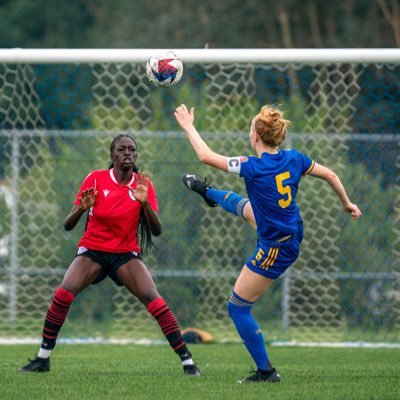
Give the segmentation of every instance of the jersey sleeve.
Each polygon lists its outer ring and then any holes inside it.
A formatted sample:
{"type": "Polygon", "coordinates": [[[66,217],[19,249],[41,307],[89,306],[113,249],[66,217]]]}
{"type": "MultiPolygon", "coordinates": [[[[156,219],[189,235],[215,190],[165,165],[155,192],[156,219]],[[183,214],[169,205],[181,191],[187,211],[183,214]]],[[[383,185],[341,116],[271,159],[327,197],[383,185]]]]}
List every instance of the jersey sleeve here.
{"type": "Polygon", "coordinates": [[[80,203],[79,199],[81,196],[82,191],[93,187],[96,191],[96,180],[95,175],[92,171],[84,180],[81,185],[81,186],[75,198],[74,204],[76,205],[80,205],[80,203]]]}
{"type": "Polygon", "coordinates": [[[154,186],[151,181],[149,181],[148,192],[148,201],[151,207],[154,211],[159,212],[158,206],[158,202],[155,189],[154,186]]]}
{"type": "Polygon", "coordinates": [[[241,167],[240,176],[246,178],[251,179],[255,174],[255,169],[252,160],[255,157],[249,156],[250,157],[245,156],[241,156],[243,157],[240,157],[241,161],[241,167]]]}
{"type": "Polygon", "coordinates": [[[307,175],[311,172],[315,165],[315,162],[310,158],[303,154],[299,152],[298,151],[298,156],[300,160],[301,166],[301,172],[303,176],[307,175]]]}

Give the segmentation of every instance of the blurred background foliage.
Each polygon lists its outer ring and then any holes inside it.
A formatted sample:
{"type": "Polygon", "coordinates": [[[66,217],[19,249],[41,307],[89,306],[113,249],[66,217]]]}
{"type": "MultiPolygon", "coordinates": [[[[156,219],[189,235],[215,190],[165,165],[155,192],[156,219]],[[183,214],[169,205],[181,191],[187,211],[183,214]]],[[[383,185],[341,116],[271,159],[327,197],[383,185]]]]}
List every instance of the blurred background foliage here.
{"type": "Polygon", "coordinates": [[[214,48],[292,48],[400,47],[400,0],[347,0],[343,2],[329,2],[322,0],[282,0],[278,2],[270,0],[186,0],[182,1],[146,0],[135,2],[128,0],[71,0],[67,2],[51,2],[47,0],[1,0],[0,5],[0,47],[64,48],[201,48],[207,46],[214,48]]]}

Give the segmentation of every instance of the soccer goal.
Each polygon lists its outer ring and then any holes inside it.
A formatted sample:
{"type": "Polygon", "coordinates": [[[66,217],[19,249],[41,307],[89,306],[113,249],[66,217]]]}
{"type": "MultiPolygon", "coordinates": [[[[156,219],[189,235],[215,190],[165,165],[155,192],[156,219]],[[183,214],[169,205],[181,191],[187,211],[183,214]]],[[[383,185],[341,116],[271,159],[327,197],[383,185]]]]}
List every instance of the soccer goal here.
{"type": "MultiPolygon", "coordinates": [[[[174,108],[183,103],[196,108],[196,124],[213,150],[231,156],[252,154],[248,139],[249,122],[263,104],[280,105],[292,123],[285,147],[297,149],[335,170],[346,185],[350,196],[362,209],[364,216],[355,223],[342,212],[339,202],[327,184],[308,177],[303,178],[298,198],[306,230],[300,258],[254,307],[254,312],[268,340],[306,342],[349,342],[400,343],[400,49],[175,49],[184,64],[183,78],[175,87],[155,88],[146,79],[145,62],[158,49],[2,49],[0,57],[0,338],[40,337],[44,316],[55,289],[75,254],[83,223],[70,232],[63,231],[63,220],[70,210],[80,183],[90,170],[107,168],[111,138],[122,132],[130,132],[137,138],[139,155],[137,165],[150,173],[158,195],[163,234],[154,240],[157,247],[143,257],[155,278],[159,289],[175,313],[182,327],[196,327],[208,331],[218,340],[236,340],[237,335],[226,311],[226,302],[241,267],[256,245],[256,234],[245,222],[216,208],[208,208],[198,196],[186,190],[181,181],[183,173],[191,172],[207,178],[211,185],[245,194],[244,182],[235,175],[226,174],[201,165],[173,118],[174,108]]],[[[156,325],[143,306],[124,289],[105,281],[86,290],[75,300],[61,334],[65,338],[91,338],[135,340],[163,338],[156,325]]]]}

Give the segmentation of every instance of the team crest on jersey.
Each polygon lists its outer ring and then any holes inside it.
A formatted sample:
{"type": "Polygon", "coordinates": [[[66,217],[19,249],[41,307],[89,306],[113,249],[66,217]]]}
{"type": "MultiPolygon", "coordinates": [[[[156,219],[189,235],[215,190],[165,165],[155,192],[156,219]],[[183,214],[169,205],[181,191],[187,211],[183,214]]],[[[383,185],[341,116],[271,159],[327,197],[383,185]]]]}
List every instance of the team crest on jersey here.
{"type": "Polygon", "coordinates": [[[128,190],[129,195],[132,200],[135,201],[136,199],[134,195],[131,190],[128,190]]]}

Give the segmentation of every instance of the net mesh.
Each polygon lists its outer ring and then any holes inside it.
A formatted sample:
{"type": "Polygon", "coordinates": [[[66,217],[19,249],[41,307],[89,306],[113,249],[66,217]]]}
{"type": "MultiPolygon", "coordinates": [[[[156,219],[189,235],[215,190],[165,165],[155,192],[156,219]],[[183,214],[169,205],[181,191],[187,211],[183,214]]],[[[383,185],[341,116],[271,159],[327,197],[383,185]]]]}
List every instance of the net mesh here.
{"type": "MultiPolygon", "coordinates": [[[[172,88],[160,89],[149,86],[143,64],[66,64],[0,64],[0,305],[0,337],[40,336],[45,313],[53,295],[76,251],[76,246],[84,227],[84,220],[71,232],[65,232],[62,226],[80,184],[90,170],[108,168],[109,146],[113,137],[122,132],[130,132],[138,139],[138,166],[150,173],[157,192],[164,234],[154,240],[157,248],[144,255],[145,262],[155,278],[158,288],[176,315],[182,328],[193,326],[209,331],[216,339],[235,339],[237,335],[226,311],[226,303],[242,265],[256,246],[256,234],[244,221],[217,208],[209,209],[200,198],[182,185],[181,176],[188,171],[208,178],[212,186],[246,195],[243,183],[237,176],[208,168],[200,164],[183,134],[178,129],[172,113],[180,103],[196,106],[196,126],[213,150],[231,156],[251,154],[248,138],[249,122],[263,104],[281,105],[293,123],[285,147],[295,148],[337,172],[348,190],[349,195],[365,213],[355,224],[341,210],[339,202],[327,184],[309,177],[304,178],[297,198],[305,225],[305,234],[300,258],[254,306],[254,314],[269,340],[399,342],[400,322],[399,219],[400,205],[399,157],[400,65],[328,64],[187,64],[182,82],[172,88]]],[[[144,338],[159,339],[161,333],[143,305],[127,291],[106,280],[87,289],[76,298],[60,337],[144,338]]]]}

